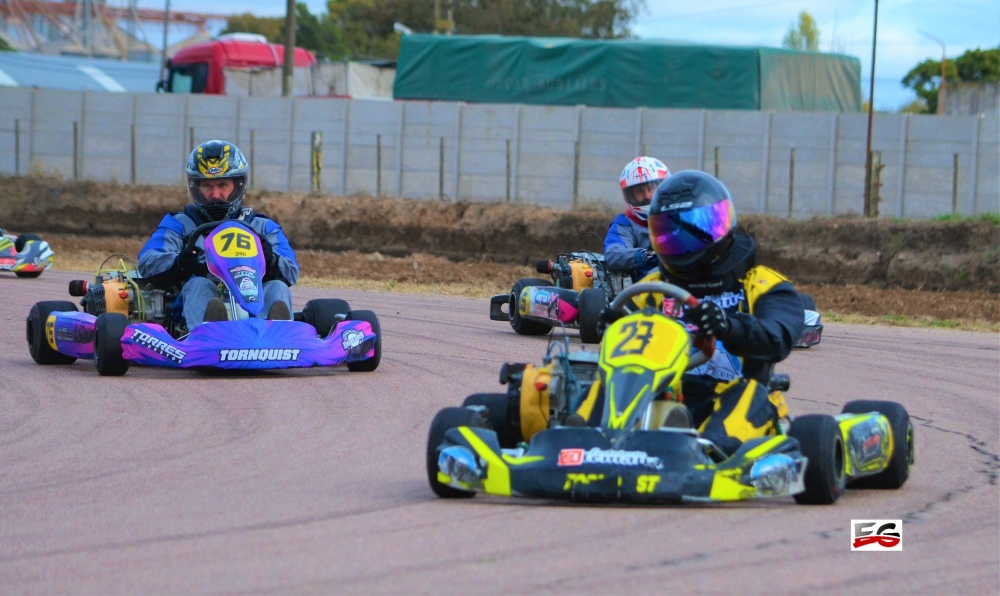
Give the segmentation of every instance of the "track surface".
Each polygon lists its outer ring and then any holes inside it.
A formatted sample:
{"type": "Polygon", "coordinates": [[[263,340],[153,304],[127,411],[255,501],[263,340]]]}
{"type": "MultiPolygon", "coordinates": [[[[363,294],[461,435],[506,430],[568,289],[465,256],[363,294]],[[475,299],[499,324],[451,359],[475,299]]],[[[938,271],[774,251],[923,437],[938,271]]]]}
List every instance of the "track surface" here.
{"type": "MultiPolygon", "coordinates": [[[[791,498],[729,505],[657,507],[584,506],[479,497],[460,502],[438,500],[427,486],[423,457],[429,422],[438,408],[458,404],[467,393],[498,390],[497,373],[503,360],[540,362],[547,340],[516,336],[507,325],[488,321],[486,300],[354,292],[337,293],[356,307],[377,312],[384,332],[383,362],[375,373],[349,373],[344,369],[315,369],[237,377],[134,367],[123,379],[99,378],[89,361],[62,367],[40,367],[30,360],[23,322],[34,301],[66,298],[67,281],[82,275],[49,271],[36,281],[0,275],[0,591],[7,593],[245,593],[749,592],[1000,593],[1000,514],[998,510],[1000,343],[996,334],[829,324],[820,346],[793,354],[779,369],[792,376],[792,413],[838,413],[844,402],[860,398],[896,400],[906,405],[916,425],[916,463],[908,483],[899,491],[850,491],[833,507],[797,507],[791,498]],[[850,520],[903,519],[903,553],[850,553],[850,520]]],[[[332,297],[329,291],[295,288],[296,309],[309,298],[332,297]]]]}

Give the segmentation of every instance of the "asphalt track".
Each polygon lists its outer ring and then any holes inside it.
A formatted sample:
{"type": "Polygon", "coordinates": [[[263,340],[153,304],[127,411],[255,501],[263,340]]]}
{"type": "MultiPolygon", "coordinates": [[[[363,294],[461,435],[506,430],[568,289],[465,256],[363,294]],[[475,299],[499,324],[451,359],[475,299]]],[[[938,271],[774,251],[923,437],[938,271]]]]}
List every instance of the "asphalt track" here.
{"type": "MultiPolygon", "coordinates": [[[[428,423],[438,408],[458,404],[467,393],[498,390],[497,373],[502,361],[541,361],[547,340],[516,336],[506,324],[489,322],[487,300],[337,291],[336,295],[379,314],[384,334],[383,364],[373,373],[350,373],[344,369],[315,369],[237,377],[134,367],[122,378],[100,378],[89,361],[61,367],[35,365],[28,352],[23,322],[34,301],[68,298],[67,281],[80,275],[49,271],[34,281],[0,275],[0,592],[7,594],[103,593],[653,593],[934,593],[997,594],[1000,590],[1000,444],[1000,343],[996,334],[828,324],[820,346],[793,354],[780,368],[793,377],[789,397],[793,413],[838,413],[843,402],[859,398],[895,400],[905,405],[916,425],[916,462],[909,481],[900,491],[850,491],[834,506],[797,506],[791,498],[726,505],[648,507],[584,506],[482,497],[460,502],[439,500],[428,489],[423,462],[428,423]],[[850,552],[851,519],[903,519],[903,553],[850,552]]],[[[296,309],[309,298],[335,296],[331,291],[295,288],[296,309]]]]}

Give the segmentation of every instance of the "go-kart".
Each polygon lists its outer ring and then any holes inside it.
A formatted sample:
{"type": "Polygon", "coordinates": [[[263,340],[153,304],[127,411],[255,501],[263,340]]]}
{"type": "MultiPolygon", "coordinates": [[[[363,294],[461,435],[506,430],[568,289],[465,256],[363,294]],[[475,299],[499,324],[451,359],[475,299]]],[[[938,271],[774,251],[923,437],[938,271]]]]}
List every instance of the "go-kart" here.
{"type": "Polygon", "coordinates": [[[598,325],[599,313],[630,280],[626,275],[612,273],[607,270],[603,255],[587,251],[560,254],[555,261],[541,261],[536,264],[536,272],[551,275],[552,281],[536,278],[521,279],[514,284],[510,293],[492,296],[490,303],[490,320],[508,321],[517,334],[532,336],[546,335],[556,326],[578,328],[582,343],[599,343],[602,332],[598,325]]]}
{"type": "Polygon", "coordinates": [[[51,267],[53,262],[54,254],[48,243],[35,234],[27,233],[16,236],[7,233],[0,228],[0,271],[13,271],[17,277],[30,278],[35,278],[41,275],[43,271],[51,267]]]}
{"type": "Polygon", "coordinates": [[[218,282],[230,320],[207,322],[188,330],[176,302],[178,288],[160,289],[140,278],[134,265],[126,264],[126,257],[115,255],[106,260],[92,282],[74,280],[69,283],[69,295],[82,297],[83,313],[70,301],[47,301],[34,304],[27,318],[26,330],[30,354],[37,364],[69,364],[78,359],[92,359],[99,374],[106,376],[124,375],[132,364],[176,368],[260,369],[345,365],[351,371],[375,371],[381,358],[381,335],[378,317],[370,310],[352,310],[347,301],[336,299],[311,299],[290,321],[266,320],[263,308],[265,262],[260,239],[250,227],[237,219],[201,225],[185,240],[185,251],[193,250],[200,236],[206,234],[204,244],[208,271],[218,282]],[[118,257],[118,267],[104,268],[114,257],[118,257]]]}
{"type": "MultiPolygon", "coordinates": [[[[568,339],[551,341],[542,365],[507,363],[499,371],[507,392],[468,395],[462,406],[440,409],[431,423],[426,450],[427,479],[434,493],[443,498],[464,498],[482,492],[492,495],[600,502],[658,503],[735,501],[766,497],[793,496],[797,503],[829,504],[837,501],[848,484],[881,488],[898,488],[906,482],[913,459],[913,427],[903,406],[888,401],[855,401],[847,404],[840,415],[805,414],[775,427],[772,435],[746,441],[734,453],[728,453],[694,429],[681,392],[681,374],[712,359],[717,344],[652,306],[636,309],[632,298],[654,292],[694,307],[698,301],[682,288],[659,282],[643,282],[626,287],[608,306],[624,316],[607,327],[598,352],[570,351],[568,339]]],[[[782,422],[788,421],[782,393],[790,385],[786,375],[773,375],[768,388],[782,422]]]]}

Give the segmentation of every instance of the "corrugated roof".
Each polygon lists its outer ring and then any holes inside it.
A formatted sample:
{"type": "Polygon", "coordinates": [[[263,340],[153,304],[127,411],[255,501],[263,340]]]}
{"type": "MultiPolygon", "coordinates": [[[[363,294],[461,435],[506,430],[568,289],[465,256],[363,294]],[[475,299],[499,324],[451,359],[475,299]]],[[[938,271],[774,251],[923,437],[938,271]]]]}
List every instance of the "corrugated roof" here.
{"type": "Polygon", "coordinates": [[[160,77],[160,65],[156,63],[123,61],[93,58],[43,55],[19,52],[0,52],[0,86],[30,87],[71,90],[88,90],[118,92],[155,92],[155,86],[160,77]]]}

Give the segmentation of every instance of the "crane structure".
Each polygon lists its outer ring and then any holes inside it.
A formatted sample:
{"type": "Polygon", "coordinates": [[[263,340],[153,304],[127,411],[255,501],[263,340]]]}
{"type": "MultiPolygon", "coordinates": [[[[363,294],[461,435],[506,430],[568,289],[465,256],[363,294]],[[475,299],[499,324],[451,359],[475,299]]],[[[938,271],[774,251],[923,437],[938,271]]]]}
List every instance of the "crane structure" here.
{"type": "Polygon", "coordinates": [[[129,59],[130,53],[159,54],[160,50],[146,40],[142,24],[149,23],[162,27],[187,26],[203,36],[211,22],[226,21],[230,15],[138,8],[136,0],[23,0],[0,0],[0,36],[13,48],[22,51],[49,54],[66,54],[129,59]]]}

